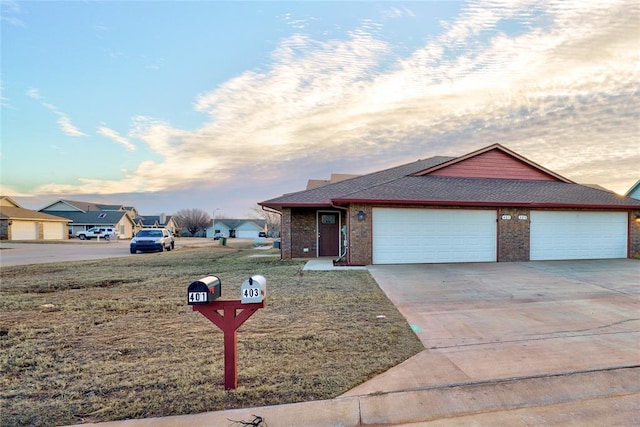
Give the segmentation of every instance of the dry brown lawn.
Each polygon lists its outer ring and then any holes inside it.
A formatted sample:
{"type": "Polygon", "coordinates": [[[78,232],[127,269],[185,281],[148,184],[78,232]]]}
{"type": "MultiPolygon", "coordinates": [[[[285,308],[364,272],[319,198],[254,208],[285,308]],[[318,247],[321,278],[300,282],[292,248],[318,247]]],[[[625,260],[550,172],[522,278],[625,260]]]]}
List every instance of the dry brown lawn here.
{"type": "Polygon", "coordinates": [[[45,426],[183,414],[332,398],[403,361],[424,349],[413,332],[366,271],[303,272],[303,261],[280,261],[276,251],[214,247],[203,247],[95,261],[2,267],[0,287],[0,426],[45,426]],[[238,331],[238,389],[224,391],[223,348],[222,331],[186,304],[187,284],[211,273],[221,278],[224,299],[239,299],[240,284],[254,273],[268,278],[266,306],[251,317],[238,331]]]}

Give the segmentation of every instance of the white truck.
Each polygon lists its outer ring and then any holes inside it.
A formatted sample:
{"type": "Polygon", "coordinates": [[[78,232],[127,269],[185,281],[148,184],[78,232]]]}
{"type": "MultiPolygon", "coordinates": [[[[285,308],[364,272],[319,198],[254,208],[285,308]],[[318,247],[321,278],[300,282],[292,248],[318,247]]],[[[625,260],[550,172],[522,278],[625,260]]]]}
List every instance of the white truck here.
{"type": "Polygon", "coordinates": [[[102,238],[106,240],[117,239],[117,234],[114,228],[108,227],[92,227],[91,229],[78,231],[75,236],[81,240],[89,240],[93,238],[102,238]]]}

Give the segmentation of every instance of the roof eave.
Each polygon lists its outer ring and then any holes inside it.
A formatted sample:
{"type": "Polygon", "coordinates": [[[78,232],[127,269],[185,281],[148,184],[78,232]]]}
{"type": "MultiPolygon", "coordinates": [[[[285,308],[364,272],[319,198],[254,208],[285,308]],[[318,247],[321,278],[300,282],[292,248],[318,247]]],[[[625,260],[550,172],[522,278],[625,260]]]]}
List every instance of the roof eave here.
{"type": "Polygon", "coordinates": [[[600,204],[570,203],[538,202],[534,201],[524,202],[498,201],[467,201],[445,200],[415,200],[409,199],[405,200],[385,199],[334,199],[335,204],[345,204],[354,203],[384,205],[410,205],[433,206],[454,206],[477,207],[516,207],[539,208],[576,208],[595,209],[618,210],[640,209],[640,205],[622,205],[600,204]]]}
{"type": "Polygon", "coordinates": [[[630,197],[632,193],[634,193],[640,186],[640,180],[638,180],[625,194],[625,196],[630,197]]]}
{"type": "Polygon", "coordinates": [[[332,202],[320,203],[306,203],[302,202],[284,203],[286,202],[280,203],[273,203],[260,202],[258,205],[269,208],[278,210],[283,208],[300,207],[307,207],[311,208],[318,207],[332,207],[332,202]]]}
{"type": "Polygon", "coordinates": [[[72,222],[74,221],[66,218],[59,217],[59,219],[50,218],[34,217],[8,216],[5,219],[21,221],[33,221],[54,222],[65,222],[67,223],[72,222]]]}

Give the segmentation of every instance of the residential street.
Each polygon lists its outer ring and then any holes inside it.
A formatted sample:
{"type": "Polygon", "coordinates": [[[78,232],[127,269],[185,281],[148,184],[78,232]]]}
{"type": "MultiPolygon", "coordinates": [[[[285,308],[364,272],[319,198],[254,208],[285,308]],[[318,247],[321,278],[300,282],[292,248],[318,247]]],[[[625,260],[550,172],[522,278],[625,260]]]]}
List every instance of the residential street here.
{"type": "Polygon", "coordinates": [[[44,244],[36,243],[22,243],[2,242],[0,245],[0,264],[2,267],[15,265],[22,265],[53,262],[58,262],[99,259],[125,256],[129,256],[129,242],[124,240],[120,241],[78,241],[80,240],[62,243],[48,243],[44,244]]]}
{"type": "MultiPolygon", "coordinates": [[[[107,241],[99,241],[94,240],[84,241],[74,239],[69,241],[54,243],[24,243],[0,242],[0,266],[22,265],[55,262],[103,259],[117,257],[134,256],[129,253],[129,240],[107,241]]],[[[176,242],[176,249],[186,246],[216,245],[219,243],[210,239],[198,238],[178,238],[176,242]]],[[[145,254],[137,254],[138,257],[145,254]]]]}

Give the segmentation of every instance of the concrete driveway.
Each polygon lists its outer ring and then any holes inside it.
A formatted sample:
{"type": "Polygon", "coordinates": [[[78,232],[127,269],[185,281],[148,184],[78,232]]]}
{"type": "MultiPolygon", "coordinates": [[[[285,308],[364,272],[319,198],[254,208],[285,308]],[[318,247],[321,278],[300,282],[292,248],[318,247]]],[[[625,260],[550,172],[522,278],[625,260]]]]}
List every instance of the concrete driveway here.
{"type": "MultiPolygon", "coordinates": [[[[431,393],[420,398],[420,413],[432,412],[442,417],[463,416],[468,411],[497,411],[541,404],[552,405],[589,401],[588,407],[594,408],[593,398],[619,408],[604,413],[584,415],[584,420],[610,419],[614,414],[622,418],[622,424],[640,422],[640,385],[634,385],[640,378],[640,260],[589,260],[540,262],[369,266],[369,270],[379,285],[405,317],[427,350],[344,395],[353,396],[413,390],[431,393]],[[470,386],[492,401],[481,407],[461,398],[470,386]],[[437,389],[449,396],[449,412],[442,413],[442,399],[437,398],[437,389]],[[510,384],[512,389],[507,398],[499,392],[499,385],[510,384]],[[522,395],[520,402],[502,406],[509,399],[517,400],[518,386],[522,395]],[[440,404],[438,408],[426,409],[424,399],[440,404]],[[464,408],[455,409],[456,396],[464,408]]],[[[403,422],[402,416],[415,422],[417,415],[410,416],[412,408],[406,408],[400,418],[385,420],[394,423],[403,422]]]]}

